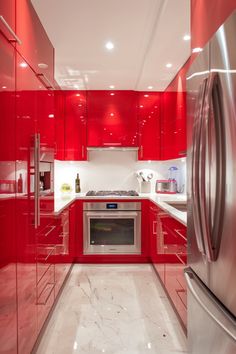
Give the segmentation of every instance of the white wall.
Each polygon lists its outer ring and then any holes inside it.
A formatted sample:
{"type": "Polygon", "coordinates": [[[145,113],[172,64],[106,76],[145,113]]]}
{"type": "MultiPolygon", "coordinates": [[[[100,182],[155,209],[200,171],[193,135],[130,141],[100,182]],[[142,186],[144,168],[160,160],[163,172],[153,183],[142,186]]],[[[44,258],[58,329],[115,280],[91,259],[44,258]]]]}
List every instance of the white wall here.
{"type": "Polygon", "coordinates": [[[155,183],[156,179],[168,179],[168,167],[175,166],[179,169],[178,174],[178,179],[179,187],[186,184],[186,158],[166,161],[147,161],[145,162],[137,161],[137,151],[100,151],[98,150],[89,152],[89,161],[81,162],[59,161],[55,160],[55,192],[60,194],[60,188],[63,183],[68,183],[74,189],[76,174],[79,172],[81,184],[81,192],[86,192],[89,190],[125,190],[134,189],[140,192],[140,184],[136,176],[136,172],[140,170],[147,169],[154,174],[154,176],[151,182],[151,191],[155,191],[155,183]]]}

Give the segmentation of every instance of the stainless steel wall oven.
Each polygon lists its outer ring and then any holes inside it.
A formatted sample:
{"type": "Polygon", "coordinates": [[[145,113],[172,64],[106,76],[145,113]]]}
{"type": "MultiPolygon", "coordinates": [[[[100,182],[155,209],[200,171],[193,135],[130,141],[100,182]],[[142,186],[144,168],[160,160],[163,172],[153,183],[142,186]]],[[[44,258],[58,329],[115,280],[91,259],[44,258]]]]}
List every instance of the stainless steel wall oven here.
{"type": "Polygon", "coordinates": [[[92,202],[90,203],[86,202],[83,206],[83,250],[84,254],[141,254],[141,202],[92,202]]]}

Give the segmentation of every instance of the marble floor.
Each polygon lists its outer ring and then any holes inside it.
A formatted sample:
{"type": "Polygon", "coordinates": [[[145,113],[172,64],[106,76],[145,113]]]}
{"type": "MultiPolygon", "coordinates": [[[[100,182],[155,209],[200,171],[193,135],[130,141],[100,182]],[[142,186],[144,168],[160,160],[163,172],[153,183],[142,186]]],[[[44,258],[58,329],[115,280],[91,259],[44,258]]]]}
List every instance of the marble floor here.
{"type": "Polygon", "coordinates": [[[186,346],[186,338],[175,314],[165,294],[151,265],[147,264],[141,265],[126,265],[75,265],[65,286],[38,349],[36,354],[68,354],[72,353],[91,354],[105,353],[110,354],[143,354],[147,353],[168,354],[187,353],[186,346]]]}

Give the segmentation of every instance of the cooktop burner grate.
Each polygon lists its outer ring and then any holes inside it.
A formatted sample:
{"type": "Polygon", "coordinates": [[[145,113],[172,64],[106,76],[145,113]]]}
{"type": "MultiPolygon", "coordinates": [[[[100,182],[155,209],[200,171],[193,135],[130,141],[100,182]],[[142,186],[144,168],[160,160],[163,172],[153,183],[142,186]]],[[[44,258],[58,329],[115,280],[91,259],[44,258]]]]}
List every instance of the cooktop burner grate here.
{"type": "Polygon", "coordinates": [[[132,190],[126,191],[122,190],[120,191],[88,191],[86,194],[86,196],[136,196],[140,195],[134,190],[132,190]]]}

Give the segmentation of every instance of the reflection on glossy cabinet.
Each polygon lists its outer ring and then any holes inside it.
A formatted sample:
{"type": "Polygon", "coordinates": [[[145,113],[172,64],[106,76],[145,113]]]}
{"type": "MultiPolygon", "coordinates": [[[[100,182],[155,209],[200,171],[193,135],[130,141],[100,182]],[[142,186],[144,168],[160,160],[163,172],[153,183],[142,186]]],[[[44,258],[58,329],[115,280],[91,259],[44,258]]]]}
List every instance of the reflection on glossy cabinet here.
{"type": "Polygon", "coordinates": [[[137,128],[137,93],[134,91],[99,91],[88,91],[87,101],[88,103],[88,147],[104,147],[113,146],[134,147],[138,145],[137,128]]]}
{"type": "Polygon", "coordinates": [[[87,130],[87,114],[86,95],[86,91],[66,91],[65,94],[65,160],[87,160],[87,130]]]}
{"type": "Polygon", "coordinates": [[[160,142],[161,133],[160,135],[161,117],[162,112],[161,105],[161,93],[157,92],[138,92],[138,113],[139,135],[139,154],[138,156],[139,160],[160,160],[160,142]]]}

